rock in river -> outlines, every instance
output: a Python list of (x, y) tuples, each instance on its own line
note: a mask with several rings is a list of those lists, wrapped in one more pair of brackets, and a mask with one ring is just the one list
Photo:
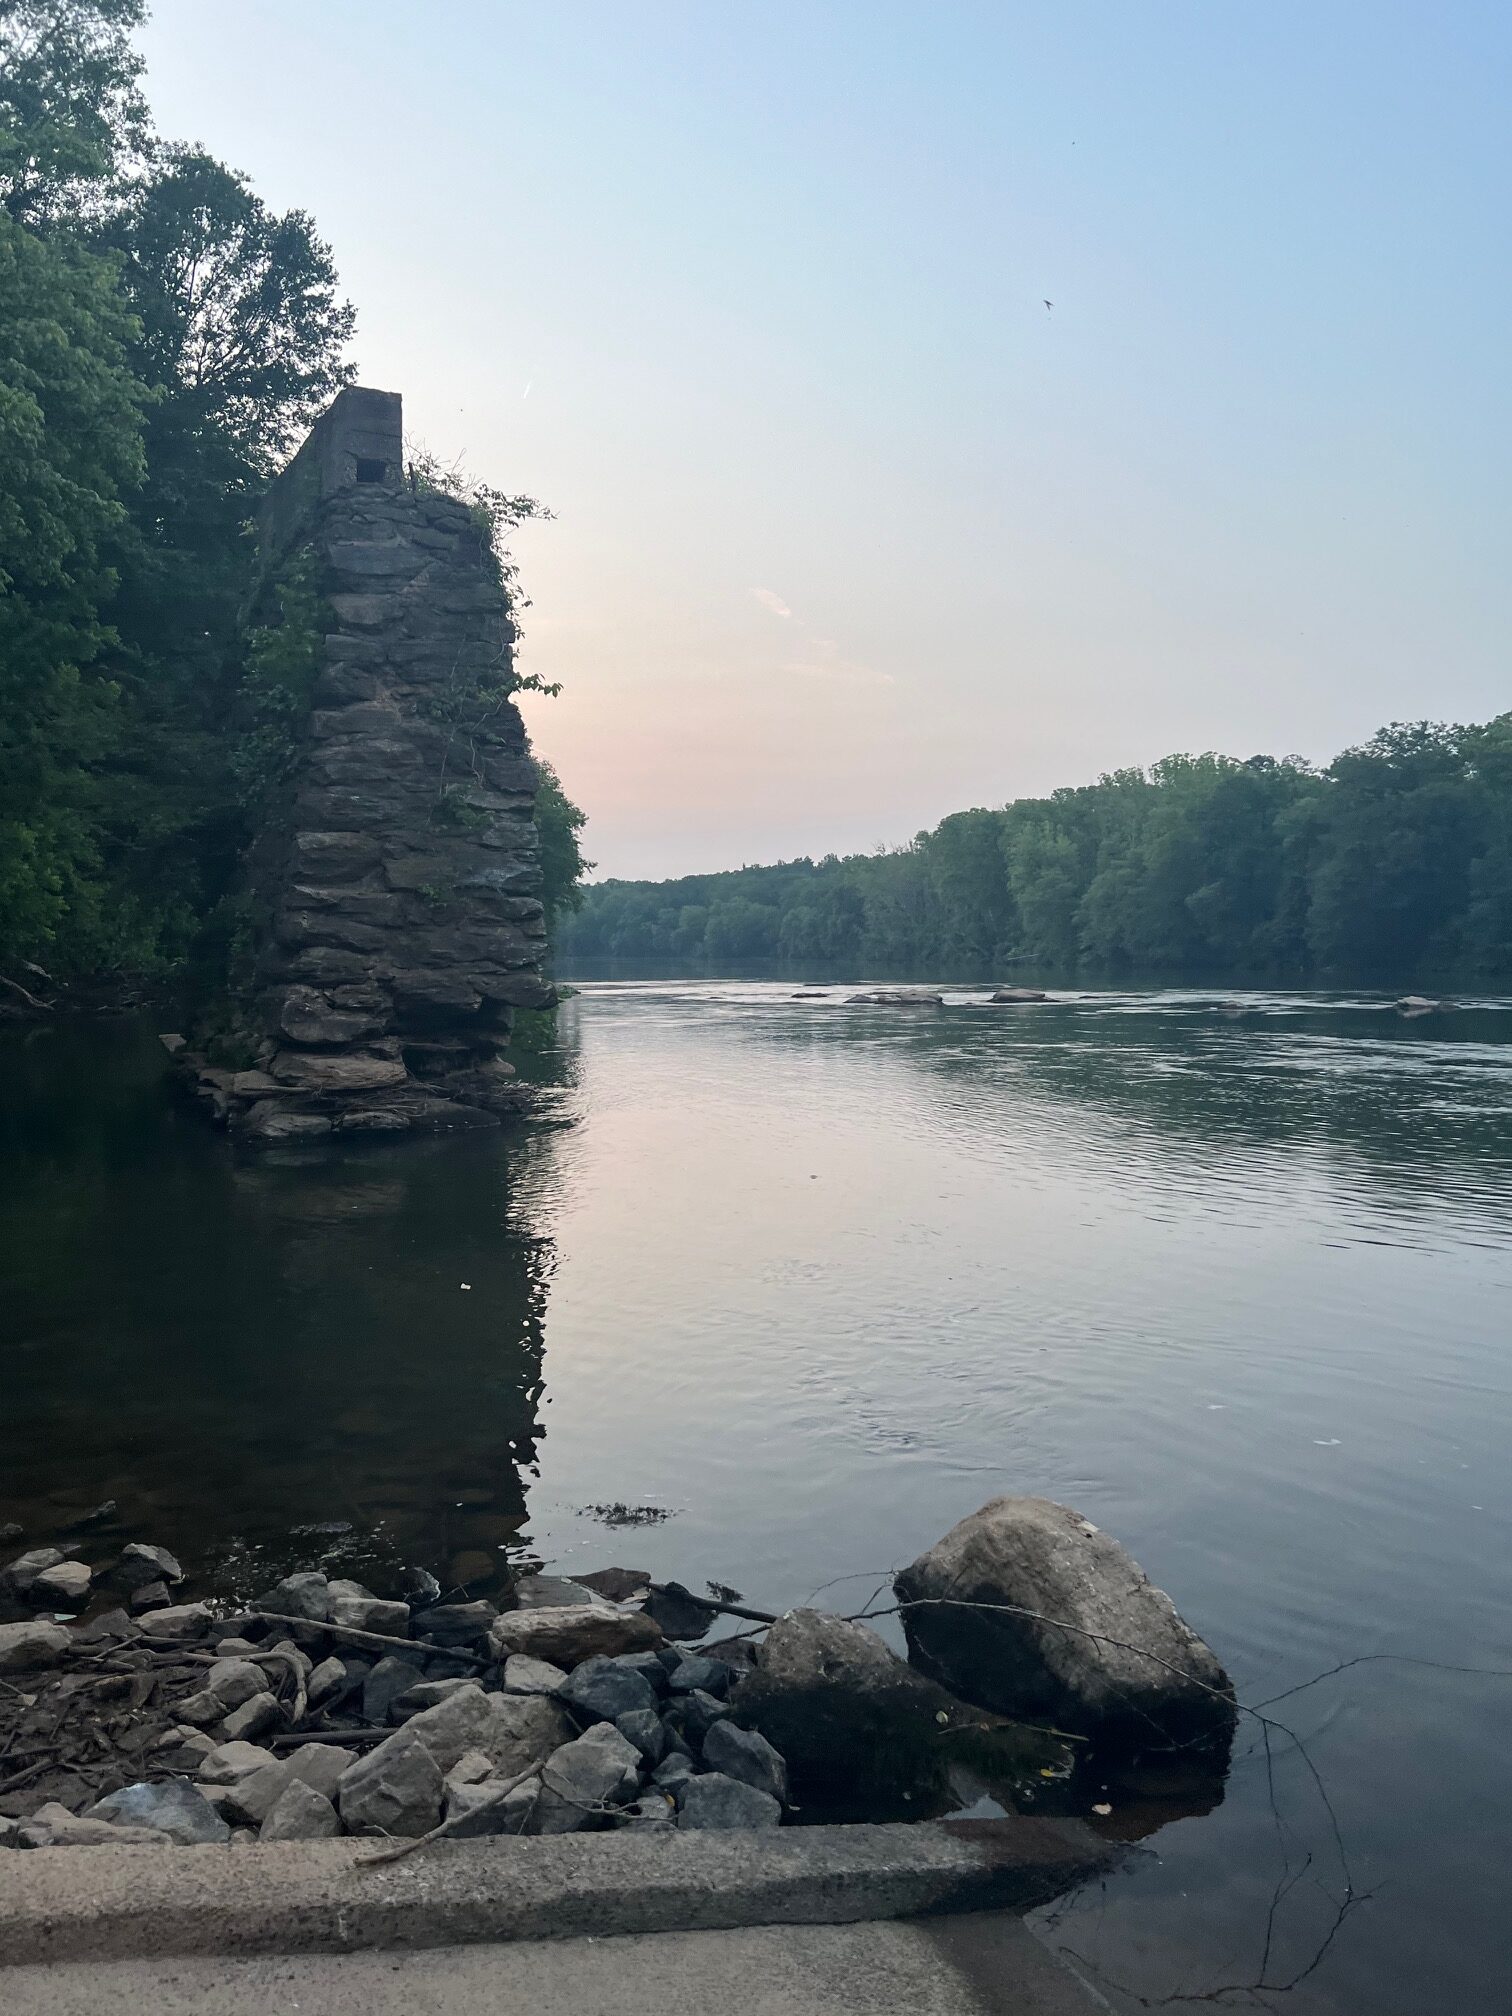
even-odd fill
[(1214, 1655), (1120, 1544), (1073, 1510), (1037, 1497), (1002, 1497), (962, 1521), (895, 1579), (912, 1658), (921, 1669), (965, 1697), (1004, 1714), (1039, 1717), (1137, 1748), (1229, 1733), (1235, 1714), (1232, 1684)]

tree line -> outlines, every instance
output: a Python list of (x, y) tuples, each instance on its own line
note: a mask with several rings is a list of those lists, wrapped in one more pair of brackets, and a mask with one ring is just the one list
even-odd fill
[(957, 812), (900, 848), (657, 882), (603, 881), (562, 932), (561, 952), (576, 958), (667, 958), (715, 965), (769, 960), (903, 971), (989, 969), (1016, 961), (1047, 970), (1285, 977), (1376, 976), (1391, 984), (1429, 973), (1512, 974), (1512, 712), (1482, 725), (1393, 724), (1319, 768), (1297, 757), (1181, 755), (998, 808)]
[[(354, 373), (344, 357), (356, 316), (341, 295), (332, 254), (306, 210), (272, 211), (241, 174), (200, 147), (169, 143), (151, 129), (132, 35), (145, 18), (144, 0), (0, 0), (0, 973), (41, 965), (52, 975), (160, 979), (196, 966), (213, 973), (238, 867), (259, 810), (247, 782), (247, 648), (237, 626), (256, 567), (252, 523), (259, 494), (317, 413)], [(548, 773), (541, 805), (551, 908), (573, 901), (582, 818)]]

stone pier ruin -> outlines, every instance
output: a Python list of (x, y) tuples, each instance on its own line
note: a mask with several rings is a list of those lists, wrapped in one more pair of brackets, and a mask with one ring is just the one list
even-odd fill
[(200, 1042), (181, 1059), (217, 1116), (253, 1142), (475, 1124), (519, 1103), (506, 1050), (515, 1009), (550, 1006), (534, 800), (538, 778), (511, 691), (515, 626), (488, 532), (469, 505), (414, 481), (404, 468), (400, 396), (356, 386), (339, 395), (270, 490), (260, 524), (263, 589), (251, 623), (277, 622), (278, 586), (295, 566), (318, 595), (307, 710), (247, 866), (255, 948), (242, 987), (247, 1054), (221, 1062)]

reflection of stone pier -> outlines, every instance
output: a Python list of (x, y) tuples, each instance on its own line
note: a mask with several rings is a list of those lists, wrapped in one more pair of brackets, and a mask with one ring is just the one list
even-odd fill
[(533, 763), (512, 694), (514, 625), (488, 530), (465, 504), (405, 479), (399, 395), (354, 387), (340, 394), (270, 491), (261, 519), (264, 584), (254, 615), (257, 638), (282, 646), (283, 661), (309, 660), (299, 739), (253, 852), (249, 880), (260, 918), (251, 993), (255, 1025), (241, 1071), (191, 1062), (220, 1117), (254, 1141), (471, 1124), (518, 1101), (505, 1051), (515, 1008), (547, 1005)]

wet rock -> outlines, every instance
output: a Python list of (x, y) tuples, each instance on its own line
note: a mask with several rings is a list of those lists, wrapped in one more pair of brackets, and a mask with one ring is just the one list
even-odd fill
[(285, 1578), (256, 1599), (254, 1608), (278, 1617), (295, 1619), (319, 1624), (329, 1621), (331, 1613), (329, 1584), (325, 1575), (318, 1571), (304, 1571)]
[(615, 1726), (624, 1737), (634, 1745), (648, 1765), (656, 1765), (662, 1758), (666, 1748), (667, 1734), (654, 1708), (641, 1708), (624, 1713), (614, 1718)]
[(923, 988), (899, 988), (867, 991), (846, 997), (846, 1005), (873, 1005), (918, 1008), (943, 1007), (943, 999), (939, 993)]
[(167, 1639), (179, 1642), (191, 1642), (207, 1635), (215, 1621), (206, 1605), (200, 1603), (160, 1608), (152, 1616), (149, 1635), (155, 1639)]
[(496, 1619), (489, 1630), (489, 1645), (494, 1657), (501, 1660), (520, 1653), (571, 1669), (591, 1656), (611, 1656), (655, 1649), (662, 1641), (662, 1631), (645, 1613), (587, 1606), (508, 1611)]
[(744, 1782), (715, 1771), (690, 1778), (678, 1793), (678, 1825), (680, 1829), (733, 1830), (749, 1828), (771, 1828), (779, 1825), (782, 1810), (776, 1798)]
[(417, 1684), (423, 1671), (424, 1652), (418, 1647), (413, 1655), (387, 1654), (372, 1667), (363, 1683), (362, 1706), (363, 1719), (372, 1724), (380, 1725), (386, 1722), (393, 1702)]
[(1002, 1497), (984, 1505), (895, 1578), (912, 1660), (920, 1669), (966, 1698), (1005, 1714), (1043, 1718), (1084, 1733), (1146, 1749), (1152, 1740), (1178, 1744), (1232, 1730), (1233, 1687), (1217, 1659), (1118, 1542), (1072, 1510), (1041, 1498)]
[(616, 1603), (642, 1598), (649, 1590), (651, 1578), (649, 1572), (610, 1567), (606, 1569), (587, 1573), (575, 1578), (579, 1585)]
[(588, 1658), (575, 1667), (558, 1691), (560, 1699), (583, 1720), (612, 1722), (621, 1715), (640, 1710), (655, 1715), (656, 1695), (644, 1676), (602, 1656)]
[(584, 1583), (565, 1578), (542, 1574), (522, 1576), (515, 1588), (515, 1603), (518, 1608), (536, 1610), (547, 1608), (580, 1607), (611, 1607), (606, 1598)]
[(267, 1678), (261, 1666), (249, 1660), (238, 1658), (220, 1658), (210, 1667), (207, 1677), (207, 1690), (215, 1695), (223, 1705), (223, 1712), (237, 1708), (267, 1687)]
[(526, 1831), (537, 1834), (556, 1834), (603, 1826), (607, 1809), (633, 1797), (639, 1783), (640, 1753), (609, 1723), (599, 1723), (582, 1736), (556, 1750), (545, 1763), (541, 1774), (542, 1788)]
[(668, 1691), (674, 1695), (700, 1690), (717, 1698), (727, 1694), (733, 1676), (730, 1668), (706, 1656), (687, 1653), (669, 1671), (667, 1679)]
[(547, 1661), (518, 1653), (505, 1659), (502, 1671), (502, 1684), (507, 1693), (555, 1695), (569, 1677), (564, 1669)]
[(248, 1698), (223, 1718), (222, 1731), (226, 1741), (253, 1741), (258, 1737), (281, 1728), (288, 1720), (283, 1706), (271, 1691), (265, 1690)]
[(711, 1726), (704, 1740), (703, 1759), (709, 1770), (752, 1786), (784, 1805), (788, 1803), (789, 1789), (785, 1760), (758, 1731), (744, 1729), (727, 1719)]
[(340, 1781), (337, 1808), (345, 1828), (353, 1834), (380, 1834), (410, 1838), (424, 1834), (440, 1822), (443, 1791), (442, 1773), (430, 1750), (412, 1734), (410, 1724), (366, 1756), (349, 1766)]
[(735, 1685), (728, 1703), (737, 1723), (757, 1729), (787, 1761), (795, 1798), (806, 1806), (827, 1803), (866, 1817), (917, 1817), (948, 1806), (950, 1773), (957, 1764), (974, 1768), (987, 1780), (1028, 1775), (1063, 1762), (1063, 1746), (1021, 1730), (1002, 1730), (995, 1717), (967, 1705), (896, 1657), (880, 1637), (865, 1626), (813, 1611), (799, 1610), (784, 1616), (768, 1630), (759, 1665)]
[(176, 1779), (157, 1784), (135, 1783), (101, 1798), (83, 1817), (87, 1820), (109, 1822), (114, 1825), (153, 1830), (179, 1845), (222, 1844), (229, 1840), (229, 1826), (195, 1787)]
[(719, 1614), (714, 1608), (696, 1597), (680, 1583), (672, 1582), (653, 1590), (644, 1605), (644, 1613), (658, 1624), (665, 1638), (687, 1640), (704, 1638)]
[(167, 1585), (160, 1580), (133, 1588), (129, 1598), (131, 1611), (139, 1615), (164, 1610), (171, 1606), (172, 1599)]
[(315, 1840), (335, 1838), (343, 1832), (341, 1820), (331, 1800), (295, 1777), (286, 1786), (275, 1803), (262, 1827), (260, 1838), (263, 1842)]
[(1043, 991), (1021, 987), (1008, 987), (995, 990), (990, 997), (991, 1003), (998, 1005), (1017, 1005), (1044, 1002), (1048, 997)]
[(70, 1649), (70, 1633), (56, 1623), (26, 1621), (12, 1624), (0, 1624), (0, 1673), (32, 1670), (56, 1666)]
[(330, 1621), (347, 1628), (367, 1631), (389, 1636), (404, 1636), (409, 1627), (410, 1607), (406, 1602), (382, 1600), (358, 1583), (343, 1579), (330, 1581), (328, 1588)]
[(159, 1829), (74, 1816), (58, 1802), (48, 1802), (20, 1827), (17, 1845), (24, 1848), (111, 1846), (129, 1845), (168, 1848), (173, 1845), (169, 1836)]
[(44, 1570), (35, 1577), (28, 1592), (32, 1601), (60, 1608), (74, 1608), (87, 1601), (92, 1578), (90, 1569), (79, 1561), (63, 1561)]
[(124, 1547), (114, 1572), (117, 1579), (133, 1591), (155, 1583), (174, 1585), (183, 1582), (184, 1572), (178, 1560), (167, 1549), (142, 1543), (129, 1543)]
[(199, 1767), (198, 1778), (202, 1784), (228, 1785), (236, 1783), (257, 1771), (277, 1761), (271, 1751), (246, 1741), (234, 1740), (219, 1745), (208, 1753)]
[(12, 1595), (23, 1595), (29, 1592), (39, 1576), (64, 1562), (65, 1556), (62, 1550), (50, 1546), (27, 1551), (13, 1560), (0, 1572), (0, 1587)]
[(460, 1689), (477, 1683), (462, 1676), (437, 1680), (418, 1681), (390, 1702), (387, 1720), (397, 1724), (420, 1712), (436, 1705)]

